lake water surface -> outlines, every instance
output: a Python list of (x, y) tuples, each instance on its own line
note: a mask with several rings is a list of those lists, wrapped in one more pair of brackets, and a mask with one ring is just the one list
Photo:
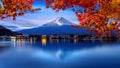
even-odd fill
[(77, 41), (76, 39), (70, 40), (64, 40), (66, 39), (60, 40), (59, 39), (53, 40), (48, 40), (44, 39), (36, 41), (30, 40), (32, 39), (28, 40), (20, 39), (20, 40), (2, 41), (0, 41), (0, 68), (120, 68), (120, 42), (102, 41)]

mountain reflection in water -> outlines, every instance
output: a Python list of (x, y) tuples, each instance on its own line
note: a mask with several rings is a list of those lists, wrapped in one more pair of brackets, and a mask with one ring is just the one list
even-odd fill
[(36, 41), (32, 38), (28, 39), (30, 40), (20, 39), (14, 40), (14, 39), (10, 41), (0, 41), (0, 68), (50, 68), (48, 67), (55, 68), (104, 68), (102, 67), (109, 68), (119, 68), (120, 66), (120, 42), (111, 42), (111, 43), (99, 41), (79, 41), (76, 39), (67, 40), (65, 39), (61, 40), (57, 39), (52, 40), (48, 40), (45, 38), (44, 38), (40, 40)]

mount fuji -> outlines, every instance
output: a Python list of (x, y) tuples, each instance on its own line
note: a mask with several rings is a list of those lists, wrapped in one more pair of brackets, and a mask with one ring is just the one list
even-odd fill
[(66, 19), (62, 17), (57, 17), (56, 19), (50, 22), (43, 25), (44, 27), (47, 26), (45, 27), (53, 26), (51, 27), (56, 26), (60, 26), (67, 25), (72, 26), (70, 25), (75, 25), (75, 24), (70, 22)]
[(88, 29), (87, 28), (83, 28), (79, 29), (71, 27), (71, 25), (77, 25), (75, 24), (70, 22), (64, 18), (63, 17), (59, 17), (54, 20), (39, 27), (35, 28), (29, 29), (18, 31), (17, 30), (18, 33), (29, 34), (33, 34), (46, 35), (59, 35), (72, 34), (89, 34)]

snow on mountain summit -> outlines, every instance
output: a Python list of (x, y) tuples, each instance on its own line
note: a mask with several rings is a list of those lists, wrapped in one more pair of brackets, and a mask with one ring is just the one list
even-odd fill
[(56, 19), (50, 22), (43, 25), (44, 26), (58, 26), (69, 25), (73, 25), (73, 23), (69, 22), (69, 21), (62, 17), (57, 17)]

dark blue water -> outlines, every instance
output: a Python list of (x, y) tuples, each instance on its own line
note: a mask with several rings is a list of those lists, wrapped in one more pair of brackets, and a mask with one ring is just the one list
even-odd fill
[(68, 40), (48, 40), (44, 39), (36, 41), (30, 40), (27, 41), (23, 39), (24, 40), (20, 40), (14, 41), (16, 40), (8, 41), (0, 41), (0, 68), (120, 68), (120, 42), (102, 41), (86, 41)]

